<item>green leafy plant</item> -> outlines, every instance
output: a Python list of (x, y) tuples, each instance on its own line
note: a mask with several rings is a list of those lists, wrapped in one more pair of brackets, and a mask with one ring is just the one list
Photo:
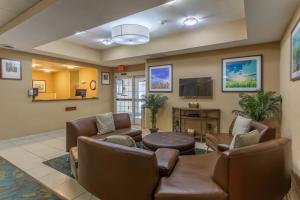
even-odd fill
[(150, 94), (145, 96), (144, 97), (144, 107), (149, 109), (151, 113), (151, 117), (152, 129), (156, 129), (157, 118), (157, 114), (159, 110), (166, 102), (168, 98), (169, 97), (154, 94)]
[(252, 118), (253, 120), (261, 122), (274, 116), (274, 114), (279, 112), (282, 101), (282, 97), (280, 95), (276, 95), (276, 92), (270, 92), (272, 91), (267, 92), (259, 91), (254, 95), (251, 95), (243, 93), (239, 94), (240, 98), (239, 104), (243, 110), (244, 111), (236, 111), (238, 110), (233, 111), (235, 114), (242, 115)]
[(213, 129), (213, 124), (211, 123), (207, 123), (207, 129), (208, 131), (212, 131)]

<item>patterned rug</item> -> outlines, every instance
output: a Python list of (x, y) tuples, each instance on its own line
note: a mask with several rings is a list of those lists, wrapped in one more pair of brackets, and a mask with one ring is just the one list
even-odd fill
[[(72, 178), (74, 178), (71, 171), (70, 165), (69, 154), (68, 154), (43, 162), (43, 163), (56, 170)], [(195, 154), (203, 154), (207, 153), (207, 151), (203, 149), (197, 148), (195, 148)], [(137, 147), (143, 149), (144, 147), (142, 143), (143, 142), (137, 142)]]
[(3, 200), (58, 200), (62, 199), (49, 189), (27, 174), (0, 156), (0, 199)]
[(47, 165), (52, 168), (72, 178), (74, 178), (74, 176), (72, 174), (70, 166), (70, 159), (69, 154), (67, 154), (62, 156), (43, 162), (43, 164)]

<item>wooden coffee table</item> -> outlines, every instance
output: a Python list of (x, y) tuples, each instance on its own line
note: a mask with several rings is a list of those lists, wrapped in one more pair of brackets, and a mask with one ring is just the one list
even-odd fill
[(148, 135), (143, 138), (143, 143), (145, 148), (149, 150), (155, 151), (159, 148), (168, 148), (175, 149), (179, 150), (181, 155), (192, 154), (194, 154), (195, 142), (195, 141), (194, 137), (188, 135), (183, 133), (162, 132), (158, 133), (153, 133)]

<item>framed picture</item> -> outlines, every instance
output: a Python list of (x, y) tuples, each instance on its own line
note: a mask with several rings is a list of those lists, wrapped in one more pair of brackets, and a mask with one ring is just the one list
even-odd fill
[(1, 59), (1, 63), (0, 68), (1, 68), (0, 73), (0, 78), (2, 79), (17, 80), (21, 80), (22, 78), (22, 72), (21, 63), (22, 62), (13, 60), (5, 59)]
[(237, 58), (230, 58), (222, 60), (222, 92), (254, 92), (262, 90), (262, 55), (252, 56)]
[(102, 85), (110, 85), (110, 73), (108, 72), (102, 72), (101, 75), (101, 81)]
[(300, 80), (300, 24), (298, 20), (298, 23), (297, 23), (292, 31), (291, 36), (291, 63), (290, 76), (292, 81)]
[(149, 69), (149, 75), (148, 79), (149, 83), (148, 84), (149, 88), (149, 92), (156, 93), (171, 93), (173, 90), (173, 67), (170, 63), (166, 65), (154, 66), (150, 66)]
[(46, 93), (46, 81), (44, 80), (33, 80), (32, 83), (32, 88), (37, 88), (39, 93)]

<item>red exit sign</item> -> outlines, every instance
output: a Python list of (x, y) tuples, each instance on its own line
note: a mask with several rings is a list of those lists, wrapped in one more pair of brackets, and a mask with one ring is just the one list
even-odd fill
[(124, 71), (125, 70), (125, 66), (123, 65), (119, 65), (118, 67), (117, 65), (117, 70), (120, 71)]

